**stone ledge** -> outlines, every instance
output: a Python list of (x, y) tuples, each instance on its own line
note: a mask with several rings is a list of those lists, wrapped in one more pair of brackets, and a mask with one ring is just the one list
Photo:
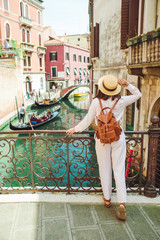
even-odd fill
[[(40, 193), (30, 194), (25, 193), (21, 194), (1, 194), (0, 197), (0, 203), (6, 203), (27, 202), (49, 202), (68, 203), (98, 203), (102, 204), (103, 202), (102, 198), (102, 194), (98, 194), (92, 193), (93, 194), (79, 193), (74, 193), (70, 194), (62, 193)], [(155, 198), (148, 198), (142, 195), (134, 194), (129, 194), (131, 193), (127, 194), (127, 204), (147, 204), (160, 205), (160, 195)], [(112, 203), (116, 205), (117, 201), (116, 195), (114, 192), (112, 195)]]

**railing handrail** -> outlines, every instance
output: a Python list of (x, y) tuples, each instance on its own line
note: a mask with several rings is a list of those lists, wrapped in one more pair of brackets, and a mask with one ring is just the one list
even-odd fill
[[(13, 131), (0, 131), (0, 135), (3, 134), (14, 134), (18, 133), (19, 135), (19, 133), (23, 134), (24, 132), (24, 134), (41, 133), (62, 133), (62, 134), (66, 133), (67, 130), (17, 130)], [(148, 131), (124, 131), (125, 134), (147, 134), (150, 132)], [(86, 130), (82, 132), (78, 132), (75, 134), (94, 134), (95, 132), (96, 131)]]

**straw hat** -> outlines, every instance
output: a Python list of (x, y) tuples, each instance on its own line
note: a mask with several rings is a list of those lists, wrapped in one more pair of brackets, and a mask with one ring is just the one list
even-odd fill
[(121, 85), (118, 84), (118, 82), (117, 78), (112, 75), (108, 75), (104, 76), (99, 79), (98, 86), (100, 91), (106, 95), (114, 95), (118, 94), (121, 90)]

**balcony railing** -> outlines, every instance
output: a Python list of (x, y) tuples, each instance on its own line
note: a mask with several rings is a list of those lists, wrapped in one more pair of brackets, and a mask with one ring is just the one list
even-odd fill
[(32, 27), (33, 25), (33, 24), (32, 20), (23, 16), (20, 16), (19, 21), (20, 21), (20, 25), (23, 25), (28, 27)]
[(138, 65), (149, 66), (149, 64), (152, 64), (152, 66), (160, 66), (160, 29), (157, 30), (140, 36), (139, 36), (129, 39), (129, 40), (127, 43), (127, 44), (129, 48), (129, 58), (128, 56), (129, 61), (129, 65)]
[(38, 55), (44, 55), (45, 53), (45, 51), (46, 47), (39, 46), (37, 47)]
[[(98, 165), (94, 146), (95, 142), (93, 136), (94, 132), (90, 131), (84, 131), (83, 133), (67, 137), (65, 135), (65, 131), (53, 131), (44, 130), (40, 131), (16, 131), (0, 132), (0, 192), (23, 192), (27, 191), (34, 192), (38, 191), (47, 192), (101, 192), (101, 188), (98, 169)], [(126, 135), (127, 150), (126, 159), (126, 165), (128, 169), (127, 180), (127, 190), (130, 192), (137, 192), (142, 193), (145, 182), (145, 178), (143, 175), (143, 160), (144, 162), (143, 149), (144, 135), (148, 134), (148, 132), (127, 132)], [(115, 191), (115, 185), (113, 180), (113, 191)], [(130, 151), (131, 144), (133, 148), (133, 152)]]
[(24, 42), (22, 42), (21, 45), (21, 47), (24, 51), (29, 52), (34, 52), (34, 46), (36, 45)]

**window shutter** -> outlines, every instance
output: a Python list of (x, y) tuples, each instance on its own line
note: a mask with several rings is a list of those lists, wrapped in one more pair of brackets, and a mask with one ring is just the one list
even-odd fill
[(94, 57), (99, 57), (99, 25), (97, 22), (96, 25), (94, 28)]
[(55, 60), (57, 60), (57, 52), (55, 52)]
[(6, 25), (6, 38), (10, 38), (10, 27), (8, 23)]
[(126, 43), (128, 38), (131, 38), (137, 35), (138, 33), (138, 18), (139, 4), (139, 0), (122, 0), (121, 17), (121, 48), (123, 49), (127, 48)]
[(21, 16), (24, 16), (24, 7), (23, 2), (20, 2), (20, 12)]
[(139, 4), (139, 0), (129, 0), (129, 38), (131, 38), (137, 35), (138, 35), (138, 18)]
[(50, 61), (52, 61), (52, 53), (50, 51)]
[(28, 29), (27, 32), (27, 43), (30, 43), (30, 33)]
[(129, 0), (122, 0), (121, 15), (121, 49), (123, 49), (127, 48), (126, 44), (128, 36), (128, 30), (129, 14)]
[(94, 28), (91, 24), (91, 38), (90, 36), (91, 40), (90, 38), (91, 46), (91, 58), (94, 58)]
[(29, 13), (28, 9), (28, 5), (25, 5), (25, 17), (28, 18), (29, 18), (29, 14), (27, 13)]
[(4, 9), (8, 11), (9, 9), (8, 4), (8, 0), (4, 0)]
[(41, 36), (39, 33), (39, 46), (41, 46), (42, 45)]
[(25, 42), (25, 31), (26, 30), (22, 29), (22, 42)]

